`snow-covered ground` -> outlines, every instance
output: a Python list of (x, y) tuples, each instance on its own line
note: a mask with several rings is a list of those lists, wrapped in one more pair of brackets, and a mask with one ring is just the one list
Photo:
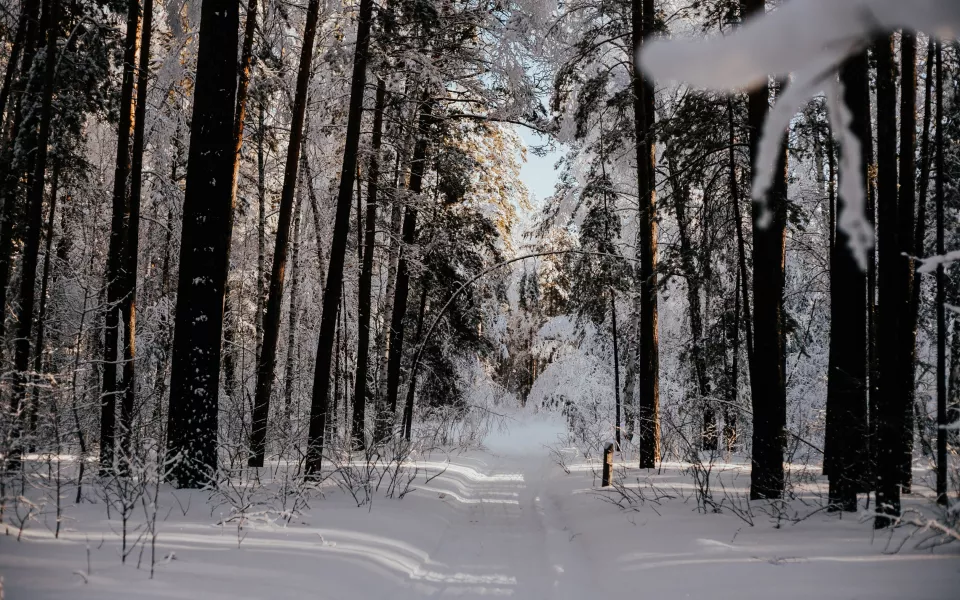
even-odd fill
[(287, 526), (263, 522), (247, 527), (240, 542), (235, 524), (216, 525), (220, 518), (203, 493), (162, 491), (161, 504), (174, 510), (158, 526), (156, 576), (149, 580), (149, 547), (138, 570), (139, 549), (121, 565), (117, 519), (108, 522), (103, 503), (68, 506), (59, 540), (40, 521), (27, 529), (20, 543), (14, 535), (0, 537), (0, 566), (6, 600), (59, 598), (82, 599), (156, 598), (211, 599), (264, 598), (383, 599), (510, 596), (521, 599), (577, 599), (597, 597), (811, 599), (956, 598), (960, 585), (960, 548), (947, 546), (933, 551), (917, 551), (912, 544), (891, 555), (886, 538), (873, 538), (869, 522), (819, 512), (797, 523), (782, 522), (780, 527), (759, 511), (752, 527), (733, 514), (701, 514), (689, 493), (691, 482), (669, 467), (658, 473), (627, 472), (627, 480), (640, 479), (672, 497), (624, 511), (599, 497), (592, 465), (574, 464), (567, 475), (551, 458), (545, 445), (555, 445), (563, 427), (549, 420), (529, 416), (488, 437), (485, 450), (422, 460), (414, 491), (401, 500), (376, 496), (372, 505), (358, 508), (349, 495), (334, 487), (310, 501), (310, 508)]

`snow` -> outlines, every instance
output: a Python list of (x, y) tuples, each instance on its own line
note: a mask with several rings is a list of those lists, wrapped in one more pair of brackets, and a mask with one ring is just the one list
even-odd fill
[[(793, 77), (768, 117), (760, 143), (752, 197), (761, 211), (759, 222), (765, 228), (772, 220), (766, 205), (766, 193), (772, 184), (782, 133), (806, 100), (827, 87), (834, 128), (839, 134), (843, 155), (840, 173), (859, 173), (860, 166), (859, 144), (849, 129), (850, 115), (837, 99), (841, 88), (834, 82), (836, 70), (845, 58), (863, 49), (879, 33), (905, 28), (948, 39), (960, 34), (960, 2), (951, 0), (791, 0), (772, 12), (754, 16), (732, 35), (654, 41), (644, 47), (638, 57), (643, 70), (657, 81), (680, 80), (695, 86), (720, 90), (755, 87), (771, 77)], [(849, 246), (861, 268), (866, 269), (867, 253), (873, 244), (872, 232), (865, 214), (864, 190), (857, 177), (841, 177), (841, 195), (849, 206), (838, 224), (849, 236)]]
[[(563, 424), (550, 415), (523, 413), (507, 417), (508, 428), (491, 433), (482, 450), (427, 456), (417, 465), (433, 479), (417, 478), (414, 491), (401, 500), (376, 496), (371, 506), (358, 507), (345, 492), (327, 486), (323, 498), (313, 497), (305, 514), (287, 526), (268, 519), (256, 521), (239, 538), (235, 524), (216, 525), (224, 509), (207, 504), (208, 493), (162, 490), (160, 504), (172, 513), (159, 524), (157, 575), (150, 580), (148, 563), (137, 569), (138, 550), (122, 566), (119, 557), (119, 521), (108, 521), (102, 503), (66, 507), (67, 520), (58, 540), (41, 523), (30, 526), (19, 544), (13, 535), (0, 539), (0, 567), (7, 599), (237, 598), (416, 598), (429, 597), (559, 599), (602, 597), (781, 599), (838, 598), (950, 598), (960, 584), (960, 550), (949, 546), (921, 553), (908, 544), (899, 554), (886, 553), (886, 538), (872, 538), (871, 523), (818, 511), (796, 524), (776, 522), (758, 512), (753, 528), (729, 512), (701, 514), (689, 493), (693, 481), (678, 472), (682, 465), (668, 464), (660, 471), (625, 470), (626, 480), (648, 482), (673, 498), (623, 510), (604, 500), (595, 471), (600, 465), (575, 460), (573, 450), (562, 447)], [(741, 491), (750, 477), (743, 464), (716, 464)], [(568, 459), (569, 475), (552, 461), (549, 445)]]

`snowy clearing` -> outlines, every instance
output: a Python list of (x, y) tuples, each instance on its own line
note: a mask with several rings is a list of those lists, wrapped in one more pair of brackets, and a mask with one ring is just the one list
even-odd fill
[[(920, 552), (910, 543), (893, 555), (887, 534), (874, 538), (870, 523), (800, 505), (791, 509), (809, 518), (776, 526), (774, 518), (757, 509), (753, 527), (727, 509), (721, 514), (699, 514), (692, 493), (693, 481), (668, 464), (659, 472), (624, 471), (623, 482), (639, 480), (647, 487), (647, 503), (624, 511), (601, 497), (595, 463), (571, 462), (566, 475), (545, 446), (556, 447), (562, 426), (530, 416), (487, 438), (486, 449), (422, 460), (414, 488), (403, 500), (375, 495), (372, 506), (357, 507), (350, 495), (328, 483), (323, 498), (312, 498), (304, 515), (285, 527), (269, 515), (251, 519), (240, 532), (234, 522), (219, 523), (225, 510), (208, 503), (209, 493), (162, 490), (160, 504), (171, 514), (158, 526), (156, 575), (149, 580), (149, 546), (133, 551), (122, 566), (118, 519), (108, 520), (103, 503), (67, 506), (60, 538), (54, 540), (51, 517), (29, 526), (18, 544), (15, 530), (0, 539), (0, 566), (7, 600), (61, 598), (344, 598), (497, 597), (572, 599), (630, 594), (653, 598), (948, 598), (960, 585), (960, 549), (955, 545)], [(732, 484), (745, 490), (749, 474), (738, 465), (714, 465)], [(137, 510), (131, 529), (144, 512)]]

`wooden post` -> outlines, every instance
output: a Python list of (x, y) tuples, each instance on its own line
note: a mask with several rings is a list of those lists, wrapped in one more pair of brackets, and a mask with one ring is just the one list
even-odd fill
[(601, 487), (609, 487), (611, 483), (613, 467), (613, 457), (615, 445), (613, 441), (607, 441), (604, 446), (603, 462), (602, 481)]

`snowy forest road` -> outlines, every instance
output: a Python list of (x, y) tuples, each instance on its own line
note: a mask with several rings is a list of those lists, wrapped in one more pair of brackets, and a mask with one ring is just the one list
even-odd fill
[[(873, 537), (870, 521), (822, 512), (815, 501), (795, 506), (803, 520), (776, 520), (759, 504), (753, 505), (753, 527), (727, 509), (706, 515), (696, 509), (692, 481), (671, 463), (656, 471), (625, 470), (625, 480), (644, 487), (646, 502), (623, 510), (603, 500), (593, 462), (568, 463), (569, 475), (555, 463), (548, 446), (557, 447), (564, 426), (537, 414), (511, 420), (509, 428), (488, 434), (483, 450), (425, 456), (406, 471), (415, 477), (403, 499), (385, 499), (385, 484), (361, 507), (342, 489), (330, 484), (288, 523), (275, 511), (254, 509), (242, 520), (229, 516), (233, 506), (211, 492), (162, 490), (155, 578), (149, 579), (150, 545), (143, 542), (142, 508), (133, 512), (129, 525), (133, 550), (121, 565), (121, 526), (115, 509), (109, 519), (102, 498), (90, 496), (82, 504), (66, 504), (59, 539), (55, 538), (51, 510), (25, 529), (21, 543), (12, 535), (0, 537), (0, 574), (6, 599), (118, 600), (132, 598), (227, 600), (249, 599), (396, 600), (509, 597), (521, 600), (576, 600), (627, 595), (654, 600), (729, 598), (738, 600), (891, 599), (939, 600), (955, 597), (960, 585), (960, 549), (950, 546), (923, 552), (908, 543), (896, 554), (885, 536)], [(730, 493), (744, 492), (749, 473), (742, 464), (715, 464), (714, 478), (723, 475)], [(264, 479), (257, 506), (268, 506), (280, 482)]]
[(444, 564), (428, 574), (414, 573), (413, 579), (422, 577), (427, 587), (414, 586), (412, 597), (421, 597), (417, 592), (469, 598), (512, 595), (518, 598), (572, 600), (591, 597), (597, 589), (588, 558), (578, 543), (579, 533), (567, 523), (551, 479), (560, 471), (542, 454), (538, 455), (511, 454), (491, 456), (488, 464), (477, 464), (477, 473), (463, 479), (455, 491), (437, 492), (441, 500), (463, 505), (462, 517), (452, 522), (443, 533), (436, 550), (430, 554)]

